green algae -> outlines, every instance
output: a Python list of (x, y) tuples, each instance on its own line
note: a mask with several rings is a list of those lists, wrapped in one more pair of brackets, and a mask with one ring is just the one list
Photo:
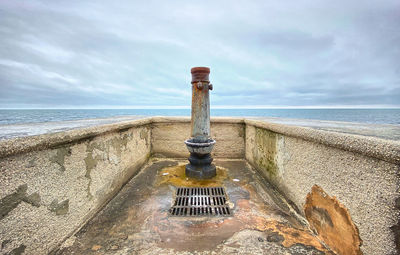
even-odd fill
[[(126, 150), (128, 146), (128, 142), (132, 140), (132, 133), (119, 133), (118, 135), (108, 139), (101, 141), (93, 141), (93, 139), (90, 139), (87, 144), (86, 151), (86, 156), (84, 160), (86, 168), (85, 177), (89, 181), (86, 189), (87, 195), (90, 201), (93, 197), (90, 191), (90, 187), (92, 183), (91, 175), (92, 171), (96, 168), (99, 162), (108, 159), (110, 162), (110, 155), (114, 152), (118, 159), (121, 158), (122, 152)], [(142, 133), (147, 134), (147, 129), (143, 129), (140, 135), (142, 138)], [(95, 153), (95, 149), (96, 150), (102, 153)], [(146, 139), (147, 143), (147, 136), (141, 139)]]
[(26, 246), (22, 244), (20, 246), (14, 249), (7, 254), (12, 255), (20, 255), (24, 253), (26, 248)]
[(27, 183), (19, 186), (15, 192), (0, 199), (0, 220), (1, 220), (5, 217), (23, 201), (33, 206), (38, 207), (40, 206), (40, 202), (41, 200), (40, 195), (36, 192), (28, 196), (26, 193), (28, 189)]
[(26, 184), (22, 185), (20, 185), (15, 192), (9, 195), (8, 195), (0, 200), (0, 220), (7, 216), (9, 212), (10, 212), (18, 206), (26, 195), (27, 188), (28, 188)]
[(71, 149), (68, 147), (62, 147), (58, 149), (57, 150), (56, 155), (55, 155), (52, 157), (50, 159), (51, 162), (56, 163), (60, 166), (60, 171), (64, 172), (66, 170), (64, 165), (65, 161), (65, 157), (71, 155)]
[(69, 199), (63, 201), (59, 203), (58, 204), (58, 199), (54, 199), (51, 203), (48, 208), (51, 212), (55, 212), (57, 216), (58, 215), (64, 215), (68, 213), (69, 209)]
[(147, 128), (143, 128), (140, 132), (140, 137), (141, 139), (145, 139), (146, 143), (147, 146), (148, 144), (148, 130)]
[(85, 176), (88, 180), (88, 184), (86, 190), (87, 196), (90, 201), (93, 197), (93, 196), (90, 191), (91, 182), (92, 182), (91, 176), (91, 172), (97, 165), (99, 159), (100, 161), (100, 156), (98, 155), (94, 157), (93, 156), (93, 151), (96, 147), (96, 149), (101, 149), (99, 145), (96, 143), (91, 143), (89, 140), (89, 143), (86, 148), (86, 156), (84, 159), (85, 164), (86, 168)]
[(22, 200), (23, 201), (36, 207), (40, 207), (41, 199), (41, 198), (38, 192), (35, 192), (28, 196), (23, 197)]
[(277, 146), (277, 134), (273, 132), (264, 129), (256, 128), (255, 140), (255, 144), (253, 148), (253, 152), (255, 163), (262, 171), (266, 173), (268, 178), (273, 178), (277, 177), (278, 173), (278, 168), (276, 164)]

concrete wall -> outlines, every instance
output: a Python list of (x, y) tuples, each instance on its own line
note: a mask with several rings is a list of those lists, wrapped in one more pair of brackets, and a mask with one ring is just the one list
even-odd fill
[[(183, 141), (190, 138), (190, 118), (169, 118), (155, 117), (153, 118), (152, 133), (152, 152), (155, 154), (161, 154), (168, 157), (187, 158), (189, 153)], [(244, 158), (245, 152), (245, 129), (243, 119), (227, 118), (211, 118), (211, 137), (217, 141), (212, 153), (212, 157), (227, 158)]]
[[(7, 253), (12, 251), (17, 254), (23, 251), (27, 254), (47, 254), (86, 222), (108, 202), (148, 159), (151, 153), (177, 157), (188, 157), (189, 154), (183, 142), (190, 137), (190, 118), (167, 118), (155, 117), (151, 118), (51, 134), (6, 140), (0, 142), (0, 248), (0, 253)], [(244, 124), (242, 119), (217, 118), (211, 123), (212, 137), (218, 139), (212, 156), (227, 158), (243, 158), (245, 153)]]
[(147, 160), (150, 155), (151, 145), (151, 132), (149, 120), (142, 120), (126, 124), (110, 125), (105, 126), (18, 139), (7, 140), (0, 143), (0, 242), (0, 253), (21, 254), (46, 254), (93, 216), (135, 173)]
[[(340, 235), (341, 239), (336, 242), (325, 240), (332, 249), (340, 254), (359, 254), (360, 250), (356, 247), (341, 248), (346, 245), (343, 240), (353, 238), (361, 243), (361, 251), (365, 254), (397, 254), (396, 241), (399, 246), (399, 236), (394, 233), (399, 230), (398, 220), (399, 216), (399, 184), (400, 142), (322, 131), (314, 129), (267, 123), (253, 120), (246, 120), (246, 159), (290, 200), (295, 203), (299, 210), (309, 221), (312, 228), (319, 234), (322, 239), (330, 235)], [(312, 190), (318, 190), (327, 198), (320, 201), (312, 200), (313, 194)], [(340, 232), (344, 228), (348, 228), (347, 233)], [(350, 226), (353, 221), (355, 228)], [(348, 234), (349, 238), (344, 237)]]
[[(395, 231), (399, 231), (399, 185), (400, 143), (398, 142), (259, 121), (239, 118), (213, 118), (211, 125), (212, 137), (218, 140), (212, 156), (223, 158), (245, 158), (256, 168), (291, 201), (295, 204), (302, 215), (307, 218), (312, 228), (339, 254), (392, 254), (396, 253), (395, 240)], [(25, 251), (26, 254), (46, 254), (54, 248), (95, 214), (146, 161), (151, 154), (183, 158), (189, 155), (183, 141), (190, 137), (190, 119), (155, 117), (110, 125), (10, 140), (0, 141), (0, 253)], [(335, 235), (351, 241), (345, 243), (335, 240)], [(350, 253), (342, 253), (340, 247), (354, 251)], [(338, 224), (347, 231), (338, 230)], [(330, 244), (328, 239), (337, 241)]]

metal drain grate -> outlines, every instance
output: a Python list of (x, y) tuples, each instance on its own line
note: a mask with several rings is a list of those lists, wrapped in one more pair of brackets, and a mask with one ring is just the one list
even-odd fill
[(176, 196), (174, 203), (170, 210), (170, 214), (174, 216), (231, 216), (231, 211), (227, 203), (227, 196), (224, 187), (190, 188), (184, 188), (182, 187), (177, 189)]

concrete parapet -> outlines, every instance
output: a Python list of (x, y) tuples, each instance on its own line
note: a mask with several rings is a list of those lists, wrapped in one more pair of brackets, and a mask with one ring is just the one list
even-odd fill
[[(313, 229), (322, 237), (343, 234), (338, 229), (352, 229), (353, 233), (345, 233), (349, 236), (359, 235), (360, 250), (365, 254), (396, 254), (396, 245), (399, 241), (398, 231), (399, 227), (399, 168), (400, 142), (369, 137), (316, 130), (310, 128), (290, 126), (251, 120), (246, 120), (246, 159), (271, 183), (279, 189), (284, 196), (296, 205), (299, 212), (306, 216), (312, 226), (327, 226)], [(343, 253), (343, 247), (347, 247), (345, 243), (347, 236), (332, 244), (325, 240), (333, 250), (340, 254), (358, 254), (354, 246), (354, 252)], [(329, 202), (308, 199), (317, 187), (325, 198), (332, 196)], [(309, 214), (305, 213), (306, 208)]]
[[(185, 158), (189, 156), (183, 141), (190, 137), (190, 117), (152, 117), (137, 120), (29, 137), (0, 141), (0, 241), (3, 247), (1, 252), (24, 251), (28, 254), (45, 254), (56, 247), (96, 213), (137, 171), (147, 160), (152, 153), (169, 157)], [(326, 131), (244, 118), (211, 118), (211, 137), (218, 140), (212, 155), (218, 158), (244, 158), (249, 162), (297, 208), (299, 213), (308, 219), (310, 225), (322, 238), (339, 234), (333, 225), (351, 221), (347, 227), (349, 236), (364, 254), (395, 254), (398, 241), (400, 208), (399, 187), (400, 142), (358, 135)], [(335, 241), (330, 246), (345, 246)]]
[(20, 254), (22, 250), (27, 254), (47, 254), (80, 227), (105, 205), (140, 168), (149, 159), (151, 146), (151, 129), (146, 120), (128, 124), (110, 125), (46, 135), (8, 140), (1, 142), (0, 177), (0, 231), (1, 253)]
[[(187, 158), (189, 154), (183, 141), (190, 137), (190, 118), (182, 117), (153, 117), (152, 132), (152, 152), (156, 154), (162, 154), (169, 157), (183, 158)], [(211, 137), (218, 141), (212, 153), (213, 157), (226, 158), (244, 158), (245, 150), (244, 142), (245, 128), (243, 119), (227, 118), (211, 118)]]

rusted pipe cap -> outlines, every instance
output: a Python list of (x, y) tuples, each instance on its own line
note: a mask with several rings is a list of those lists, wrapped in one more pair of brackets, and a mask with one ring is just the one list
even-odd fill
[(206, 67), (194, 67), (191, 69), (192, 79), (192, 83), (195, 82), (209, 82), (209, 78), (210, 68)]

